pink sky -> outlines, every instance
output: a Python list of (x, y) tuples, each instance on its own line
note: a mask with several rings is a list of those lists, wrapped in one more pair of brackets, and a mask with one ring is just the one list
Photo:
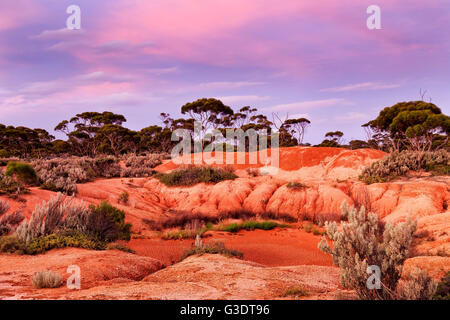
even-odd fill
[[(347, 140), (364, 137), (361, 125), (376, 116), (380, 109), (400, 101), (419, 99), (419, 89), (428, 90), (426, 97), (436, 103), (444, 112), (449, 113), (449, 47), (450, 3), (446, 0), (382, 0), (375, 3), (381, 7), (382, 30), (368, 30), (366, 26), (366, 8), (373, 3), (369, 1), (329, 0), (315, 1), (199, 0), (123, 0), (111, 1), (3, 0), (0, 4), (0, 123), (44, 128), (51, 131), (58, 122), (82, 111), (111, 111), (123, 113), (128, 119), (127, 126), (137, 129), (156, 123), (160, 112), (169, 112), (178, 117), (180, 107), (186, 102), (205, 97), (220, 98), (234, 108), (251, 105), (268, 114), (274, 111), (309, 117), (313, 122), (305, 140), (319, 142), (326, 131), (343, 130)], [(65, 30), (66, 8), (76, 2), (82, 10), (82, 31)]]

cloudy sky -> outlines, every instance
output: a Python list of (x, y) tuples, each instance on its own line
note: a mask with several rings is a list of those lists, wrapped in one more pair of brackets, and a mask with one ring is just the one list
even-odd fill
[[(217, 97), (235, 109), (248, 105), (256, 107), (268, 115), (275, 111), (282, 115), (289, 113), (290, 117), (305, 116), (313, 121), (305, 140), (314, 143), (320, 142), (327, 131), (342, 130), (347, 141), (365, 136), (360, 125), (375, 117), (380, 109), (398, 102), (418, 99), (420, 89), (427, 90), (425, 98), (434, 102), (446, 113), (450, 114), (450, 2), (446, 0), (319, 0), (106, 0), (0, 0), (0, 123), (44, 128), (52, 132), (58, 122), (84, 111), (111, 111), (125, 114), (128, 128), (137, 129), (159, 122), (158, 113), (168, 112), (177, 117), (183, 103), (204, 97)], [(73, 4), (80, 5), (82, 16), (82, 30), (66, 30), (67, 7)], [(367, 7), (372, 3), (381, 7), (382, 30), (370, 30), (366, 27)]]

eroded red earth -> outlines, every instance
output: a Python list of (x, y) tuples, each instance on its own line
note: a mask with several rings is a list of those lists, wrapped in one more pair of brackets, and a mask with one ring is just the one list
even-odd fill
[[(293, 147), (280, 150), (280, 169), (274, 168), (269, 161), (258, 165), (235, 165), (238, 179), (211, 185), (200, 184), (192, 187), (165, 187), (157, 179), (147, 178), (98, 180), (78, 186), (78, 198), (88, 203), (96, 203), (106, 199), (127, 213), (126, 220), (133, 224), (134, 238), (127, 245), (138, 253), (134, 254), (117, 251), (103, 251), (97, 252), (71, 248), (56, 250), (35, 257), (0, 254), (0, 297), (8, 299), (39, 298), (98, 299), (278, 299), (287, 287), (297, 285), (307, 287), (312, 299), (334, 299), (344, 292), (339, 286), (339, 270), (331, 265), (331, 258), (316, 249), (321, 237), (300, 229), (300, 223), (268, 231), (242, 231), (236, 234), (215, 231), (207, 233), (203, 241), (223, 241), (226, 246), (244, 253), (243, 260), (210, 255), (190, 257), (182, 262), (178, 262), (184, 251), (192, 246), (193, 240), (162, 240), (159, 233), (150, 229), (145, 220), (155, 220), (184, 212), (194, 212), (215, 215), (223, 211), (246, 210), (257, 213), (270, 212), (290, 215), (296, 218), (309, 217), (320, 214), (339, 214), (343, 200), (350, 204), (366, 204), (384, 220), (395, 223), (410, 216), (418, 221), (419, 231), (423, 236), (414, 241), (414, 258), (407, 260), (405, 271), (417, 267), (426, 268), (437, 277), (450, 268), (450, 210), (450, 178), (418, 175), (388, 183), (366, 185), (358, 181), (357, 177), (363, 167), (385, 156), (382, 152), (368, 149), (356, 150)], [(65, 271), (69, 264), (78, 264), (82, 271), (82, 290), (72, 291), (65, 288), (37, 290), (31, 286), (31, 277), (36, 271), (53, 270), (67, 277)], [(31, 193), (25, 196), (26, 202), (21, 203), (2, 197), (15, 209), (22, 208), (29, 218), (35, 205), (49, 199), (55, 193), (33, 188)], [(156, 169), (162, 172), (175, 169), (181, 165), (167, 161)], [(295, 192), (285, 186), (290, 181), (302, 182), (306, 187)], [(127, 205), (118, 204), (117, 198), (124, 190), (130, 193), (130, 199)], [(260, 175), (255, 177), (246, 172), (247, 167), (258, 168)]]

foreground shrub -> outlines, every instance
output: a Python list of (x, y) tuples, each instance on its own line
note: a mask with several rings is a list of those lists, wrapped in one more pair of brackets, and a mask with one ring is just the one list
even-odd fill
[(366, 183), (376, 183), (389, 181), (396, 177), (404, 176), (410, 171), (428, 171), (440, 175), (446, 175), (450, 174), (450, 152), (443, 150), (437, 151), (425, 152), (421, 158), (418, 158), (418, 153), (411, 151), (405, 151), (398, 153), (393, 153), (380, 160), (373, 163), (363, 170), (359, 178)]
[(48, 201), (36, 206), (29, 221), (25, 221), (16, 229), (17, 238), (27, 244), (46, 236), (56, 234), (65, 231), (74, 231), (80, 234), (84, 234), (90, 238), (94, 238), (100, 241), (110, 242), (119, 239), (126, 240), (130, 240), (131, 236), (131, 225), (125, 223), (125, 213), (104, 201), (97, 206), (91, 205), (88, 209), (83, 202), (74, 200), (59, 193)]
[(21, 194), (23, 188), (27, 185), (31, 185), (37, 183), (37, 176), (35, 171), (32, 166), (26, 163), (19, 162), (15, 161), (10, 161), (7, 165), (5, 175), (14, 178), (17, 183), (17, 194)]
[(50, 271), (42, 271), (35, 273), (35, 274), (32, 279), (32, 286), (38, 289), (45, 288), (57, 288), (61, 286), (62, 284), (62, 280), (61, 276), (57, 273)]
[(65, 215), (68, 217), (79, 214), (80, 211), (86, 211), (85, 205), (81, 202), (76, 202), (71, 199), (66, 197), (59, 193), (48, 201), (36, 206), (29, 221), (25, 221), (17, 228), (16, 233), (19, 239), (24, 242), (28, 243), (40, 237), (54, 233), (62, 229), (64, 221), (63, 219)]
[(238, 177), (233, 173), (219, 168), (205, 167), (191, 167), (184, 169), (179, 169), (166, 174), (158, 174), (156, 177), (163, 183), (168, 186), (189, 186), (194, 185), (199, 183), (214, 184), (226, 180), (233, 180)]
[[(345, 201), (342, 206), (342, 215), (347, 217), (348, 221), (341, 224), (342, 229), (338, 229), (337, 222), (325, 223), (326, 232), (329, 238), (335, 242), (332, 250), (324, 237), (319, 244), (319, 249), (332, 255), (333, 263), (340, 268), (341, 274), (340, 279), (342, 285), (355, 290), (361, 299), (396, 299), (395, 291), (402, 272), (404, 262), (407, 257), (414, 233), (417, 227), (416, 222), (409, 221), (395, 225), (386, 224), (383, 231), (380, 226), (377, 214), (367, 213), (363, 207), (358, 211), (354, 208), (348, 208)], [(368, 278), (367, 268), (373, 265), (378, 266), (381, 271), (381, 280), (382, 286), (381, 290), (368, 289), (366, 282)]]

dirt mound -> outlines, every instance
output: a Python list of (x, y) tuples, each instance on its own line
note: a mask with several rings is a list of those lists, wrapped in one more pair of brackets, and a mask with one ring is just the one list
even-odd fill
[(66, 298), (77, 299), (185, 299), (191, 300), (210, 299), (279, 299), (287, 289), (293, 287), (302, 287), (310, 294), (310, 298), (321, 298), (330, 297), (330, 292), (336, 292), (339, 288), (339, 270), (333, 267), (309, 266), (279, 267), (268, 267), (255, 263), (232, 258), (224, 257), (220, 255), (204, 255), (190, 257), (179, 263), (150, 275), (140, 282), (131, 282), (115, 284), (110, 284), (69, 294)]
[[(230, 154), (224, 153), (213, 153), (212, 156), (195, 154), (183, 156), (173, 160), (167, 161), (154, 169), (160, 172), (166, 172), (178, 168), (187, 164), (196, 164), (209, 165), (217, 166), (221, 167), (230, 166), (236, 170), (240, 170), (250, 168), (259, 168), (260, 172), (286, 178), (292, 178), (324, 179), (328, 178), (335, 179), (346, 179), (357, 176), (362, 168), (377, 160), (381, 159), (387, 154), (381, 151), (370, 149), (365, 149), (351, 150), (339, 148), (295, 147), (267, 150), (267, 157), (262, 157), (259, 152), (241, 153), (237, 152), (231, 155), (229, 160)], [(279, 163), (273, 160), (272, 156), (279, 158)], [(195, 161), (195, 157), (204, 156), (199, 161)]]
[(155, 179), (149, 180), (144, 186), (157, 200), (160, 205), (176, 212), (194, 212), (213, 215), (222, 212), (241, 210), (248, 210), (256, 213), (269, 212), (288, 214), (296, 218), (303, 217), (311, 218), (320, 214), (339, 214), (342, 202), (346, 201), (349, 205), (364, 206), (372, 211), (377, 213), (388, 222), (395, 222), (404, 220), (409, 216), (416, 218), (439, 214), (449, 210), (446, 204), (450, 202), (450, 177), (438, 177), (418, 178), (408, 181), (404, 181), (367, 185), (354, 181), (339, 182), (313, 181), (304, 182), (304, 187), (298, 190), (291, 189), (287, 185), (287, 181), (276, 177), (264, 176), (253, 178), (239, 178), (232, 181), (224, 181), (214, 185), (199, 184), (189, 188), (181, 187), (167, 187)]
[(143, 257), (120, 251), (113, 250), (103, 251), (96, 251), (71, 248), (53, 250), (44, 254), (33, 256), (23, 256), (3, 254), (0, 255), (0, 298), (12, 299), (29, 298), (49, 298), (63, 294), (70, 291), (65, 285), (57, 289), (51, 289), (37, 290), (32, 287), (31, 280), (34, 273), (41, 271), (50, 270), (59, 273), (65, 282), (71, 274), (67, 274), (67, 268), (72, 265), (80, 266), (81, 276), (81, 287), (84, 289), (99, 285), (103, 282), (114, 279), (140, 280), (163, 267), (162, 263), (154, 259), (147, 257)]

